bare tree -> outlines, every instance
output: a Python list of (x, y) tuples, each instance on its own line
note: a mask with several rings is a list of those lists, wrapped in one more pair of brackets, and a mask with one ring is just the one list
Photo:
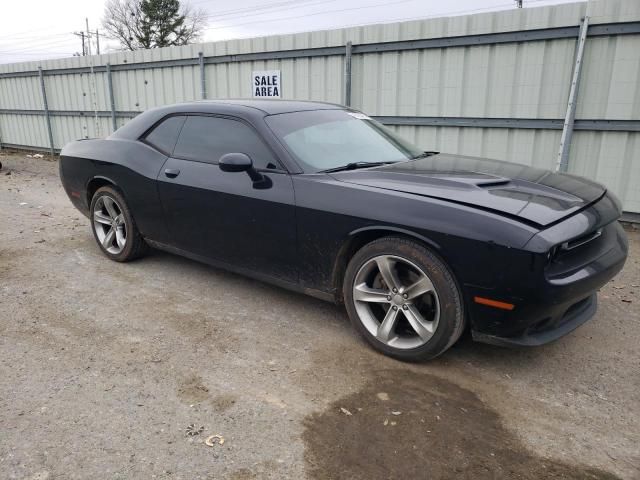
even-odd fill
[(194, 43), (200, 39), (203, 31), (207, 25), (207, 14), (205, 10), (192, 8), (189, 4), (183, 4), (182, 9), (182, 15), (186, 19), (178, 32), (177, 41), (181, 42), (180, 45), (184, 45)]
[(103, 27), (106, 31), (106, 36), (119, 41), (123, 49), (128, 50), (135, 50), (141, 47), (138, 39), (141, 37), (139, 22), (141, 16), (139, 0), (108, 0), (105, 6), (105, 13), (102, 23)]
[(102, 24), (108, 38), (118, 40), (123, 50), (132, 50), (185, 45), (196, 42), (200, 37), (206, 25), (206, 13), (202, 10), (195, 10), (184, 4), (180, 4), (179, 0), (107, 0)]

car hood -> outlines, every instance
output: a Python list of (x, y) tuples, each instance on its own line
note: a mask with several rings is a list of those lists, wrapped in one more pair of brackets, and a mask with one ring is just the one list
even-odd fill
[(401, 192), (449, 201), (499, 213), (541, 226), (548, 226), (578, 211), (602, 197), (606, 190), (603, 186), (583, 178), (496, 160), (446, 154), (439, 154), (433, 156), (374, 168), (346, 171), (330, 174), (336, 179), (343, 182)]

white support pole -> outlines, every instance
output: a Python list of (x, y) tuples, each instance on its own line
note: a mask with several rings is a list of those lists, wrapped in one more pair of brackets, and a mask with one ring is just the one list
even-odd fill
[(347, 106), (351, 106), (352, 98), (351, 99), (352, 89), (352, 42), (350, 41), (346, 43), (345, 49), (345, 53), (344, 90), (345, 88), (344, 97), (344, 104)]
[(198, 54), (199, 72), (200, 78), (201, 100), (205, 100), (207, 96), (206, 93), (206, 87), (205, 70), (204, 57), (203, 52), (199, 52)]
[(94, 130), (96, 138), (101, 136), (100, 123), (98, 117), (97, 94), (97, 90), (96, 77), (94, 69), (94, 61), (92, 56), (91, 41), (91, 34), (89, 27), (88, 18), (86, 18), (87, 39), (88, 55), (90, 70), (90, 80), (91, 100), (93, 105), (94, 113)]
[(577, 100), (583, 60), (584, 49), (586, 41), (589, 22), (589, 16), (585, 16), (582, 21), (580, 29), (575, 62), (570, 89), (567, 108), (556, 166), (556, 171), (565, 172), (568, 170), (569, 157), (572, 138), (574, 127), (576, 104)]
[(43, 71), (41, 66), (39, 66), (38, 69), (43, 105), (43, 107), (47, 129), (50, 151), (51, 156), (53, 157), (55, 153), (51, 122), (51, 116), (49, 111), (47, 98)]
[(114, 133), (117, 129), (116, 115), (115, 100), (114, 95), (112, 74), (111, 67), (109, 61), (106, 65), (107, 84), (109, 97), (112, 129)]

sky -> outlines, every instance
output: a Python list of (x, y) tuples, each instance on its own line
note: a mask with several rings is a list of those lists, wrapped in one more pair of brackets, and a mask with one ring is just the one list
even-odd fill
[[(188, 0), (191, 7), (206, 11), (208, 23), (202, 41), (212, 41), (327, 29), (367, 24), (381, 23), (451, 15), (458, 15), (516, 8), (514, 0), (265, 0)], [(54, 58), (67, 57), (81, 51), (81, 39), (72, 32), (86, 31), (85, 17), (89, 22), (89, 28), (93, 31), (100, 29), (104, 11), (104, 0), (3, 0), (0, 10), (2, 14), (0, 34), (0, 64)], [(532, 8), (551, 4), (566, 3), (574, 0), (524, 0), (524, 8)], [(101, 53), (118, 50), (118, 43), (100, 37)], [(97, 47), (92, 43), (93, 54)]]

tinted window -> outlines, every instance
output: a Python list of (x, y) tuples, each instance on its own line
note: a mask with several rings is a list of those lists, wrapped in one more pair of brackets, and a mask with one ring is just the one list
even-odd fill
[(149, 133), (145, 136), (145, 141), (159, 150), (170, 156), (172, 153), (185, 118), (184, 116), (172, 116), (163, 121), (159, 124)]
[(173, 155), (180, 158), (216, 164), (221, 156), (228, 153), (245, 153), (252, 158), (255, 168), (261, 169), (270, 168), (277, 168), (277, 163), (273, 156), (252, 128), (239, 121), (222, 118), (202, 116), (188, 116), (180, 135)]
[(422, 149), (411, 144), (384, 126), (363, 114), (341, 110), (318, 110), (279, 114), (266, 117), (267, 124), (285, 144), (290, 151), (299, 161), (306, 172), (315, 172), (345, 165), (352, 162), (396, 162), (408, 160), (422, 153)]

